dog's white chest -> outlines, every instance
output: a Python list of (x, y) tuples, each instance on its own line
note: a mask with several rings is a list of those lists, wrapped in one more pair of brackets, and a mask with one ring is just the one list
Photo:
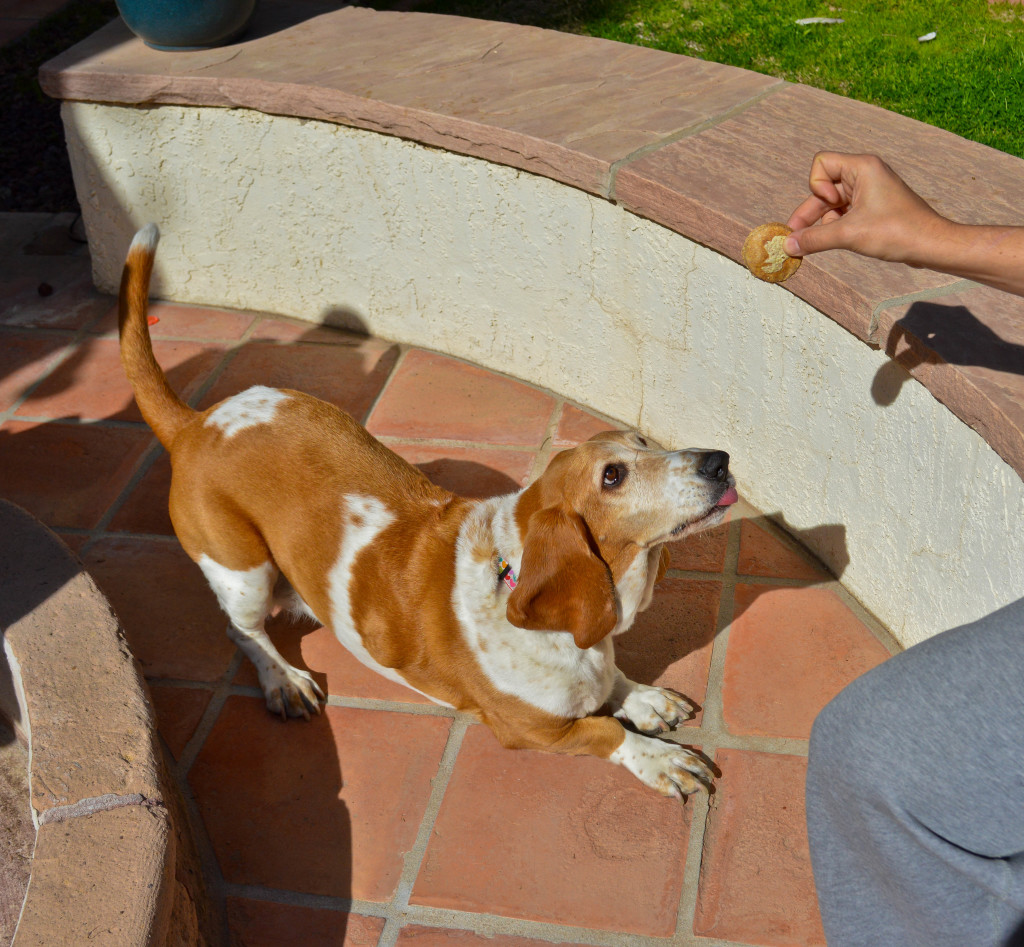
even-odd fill
[(611, 693), (615, 677), (614, 653), (611, 640), (607, 638), (588, 650), (578, 649), (569, 633), (532, 631), (518, 628), (503, 620), (491, 623), (463, 623), (463, 631), (469, 645), (485, 674), (497, 689), (556, 716), (575, 719), (592, 714), (606, 702)]
[(615, 680), (614, 650), (611, 640), (607, 638), (588, 650), (579, 649), (568, 632), (533, 631), (514, 627), (505, 617), (506, 594), (498, 588), (497, 574), (487, 564), (475, 561), (468, 554), (457, 557), (457, 578), (453, 601), (462, 635), (483, 672), (496, 689), (556, 716), (575, 719), (592, 714), (607, 701)]
[(510, 508), (503, 508), (498, 501), (494, 501), (477, 517), (467, 523), (460, 536), (456, 558), (456, 580), (452, 600), (461, 633), (484, 674), (497, 690), (515, 697), (532, 706), (562, 718), (577, 719), (594, 713), (609, 700), (616, 677), (613, 643), (609, 637), (586, 651), (578, 648), (569, 632), (534, 631), (513, 626), (506, 618), (507, 593), (499, 579), (495, 561), (488, 551), (497, 548), (512, 550), (520, 546), (511, 539), (517, 534)]
[(638, 613), (649, 605), (653, 592), (653, 585), (657, 574), (654, 562), (659, 553), (652, 554), (645, 552), (636, 557), (623, 577), (618, 581), (616, 588), (620, 613), (620, 619), (612, 634), (617, 636), (631, 627)]

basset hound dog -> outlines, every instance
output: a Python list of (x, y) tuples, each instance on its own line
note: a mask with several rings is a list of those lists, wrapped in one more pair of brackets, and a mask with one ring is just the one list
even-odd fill
[(204, 574), (230, 621), (229, 636), (255, 665), (269, 711), (287, 718), (318, 712), (325, 696), (310, 675), (286, 662), (265, 633), (264, 622), (284, 593), (292, 607), (331, 629), (346, 649), (380, 674), (486, 723), (504, 746), (602, 757), (625, 767), (651, 788), (676, 799), (710, 784), (713, 773), (700, 757), (676, 743), (655, 738), (694, 713), (688, 700), (667, 689), (632, 682), (615, 666), (613, 642), (651, 602), (653, 587), (668, 565), (667, 543), (719, 523), (737, 496), (724, 451), (665, 450), (634, 432), (608, 431), (554, 456), (543, 475), (513, 495), (477, 501), (444, 490), (379, 442), (343, 410), (298, 391), (255, 386), (199, 413), (175, 394), (154, 357), (147, 324), (148, 292), (159, 232), (152, 224), (138, 232), (127, 255), (118, 302), (123, 364), (142, 415), (171, 456), (170, 515), (180, 543)]

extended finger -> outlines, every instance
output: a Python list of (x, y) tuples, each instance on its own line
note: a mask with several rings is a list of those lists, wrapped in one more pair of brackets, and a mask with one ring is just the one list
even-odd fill
[(812, 194), (803, 201), (792, 214), (788, 222), (789, 229), (798, 230), (810, 226), (822, 218), (823, 214), (829, 211), (834, 206)]

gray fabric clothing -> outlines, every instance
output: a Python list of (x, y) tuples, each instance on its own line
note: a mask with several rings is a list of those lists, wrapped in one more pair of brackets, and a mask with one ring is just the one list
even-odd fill
[(897, 655), (850, 684), (818, 716), (811, 735), (807, 787), (807, 814), (812, 864), (829, 947), (986, 947), (1024, 944), (1024, 598), (972, 624), (948, 631)]

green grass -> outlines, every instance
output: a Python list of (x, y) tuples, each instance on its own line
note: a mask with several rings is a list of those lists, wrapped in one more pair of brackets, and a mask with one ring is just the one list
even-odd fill
[[(990, 4), (985, 0), (853, 0), (774, 2), (764, 0), (540, 0), (429, 0), (415, 5), (418, 10), (520, 22), (578, 32), (738, 66), (868, 102), (945, 129), (1024, 158), (1024, 5)], [(794, 20), (815, 16), (843, 18), (844, 24), (797, 27)], [(935, 30), (937, 39), (921, 44), (917, 37)]]

